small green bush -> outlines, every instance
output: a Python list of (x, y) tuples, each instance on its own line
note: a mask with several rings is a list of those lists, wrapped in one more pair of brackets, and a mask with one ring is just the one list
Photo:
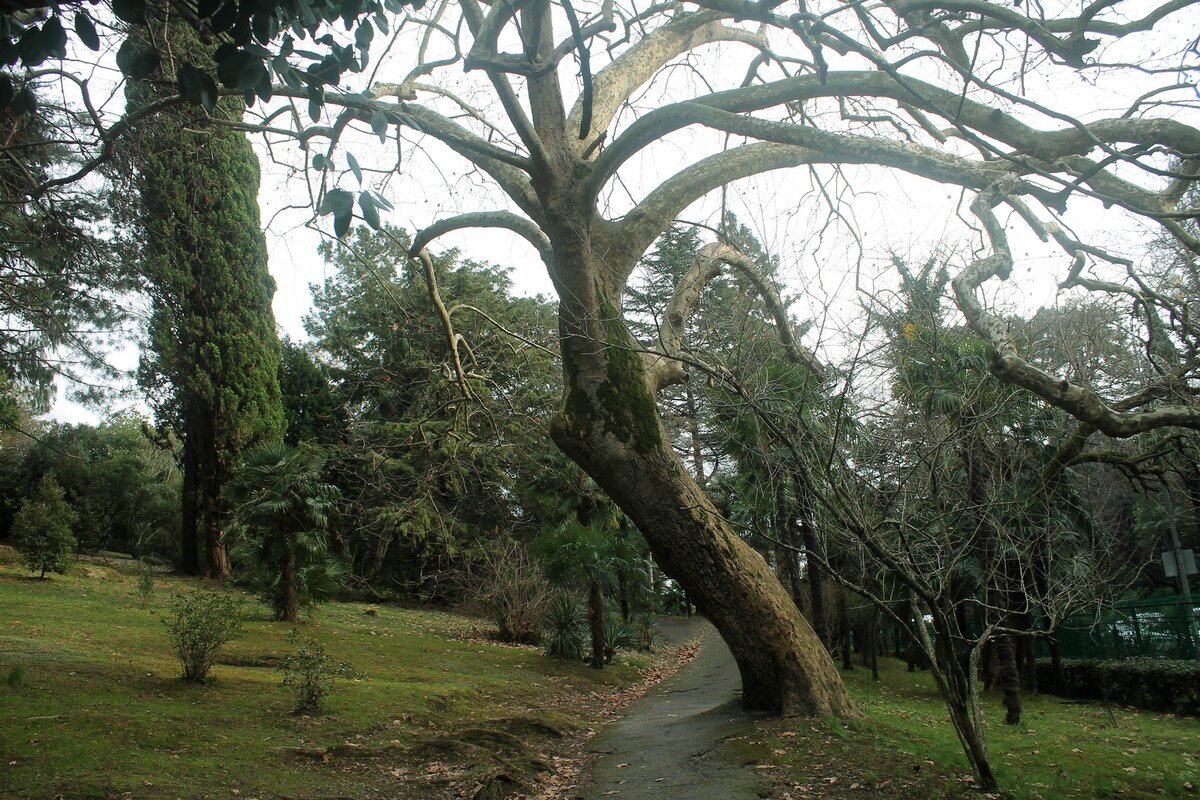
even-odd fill
[(608, 619), (604, 627), (604, 660), (606, 664), (611, 664), (618, 650), (627, 649), (633, 646), (635, 639), (633, 631), (621, 621), (616, 619)]
[(154, 592), (154, 575), (152, 566), (143, 559), (140, 563), (140, 567), (138, 587), (138, 594), (141, 608), (146, 607)]
[(561, 592), (551, 604), (545, 617), (544, 626), (545, 653), (549, 656), (562, 660), (577, 662), (583, 660), (583, 654), (588, 635), (586, 615), (582, 604), (567, 594)]
[(1053, 687), (1051, 661), (1045, 659), (1037, 661), (1039, 685), (1052, 688), (1054, 694), (1079, 699), (1104, 701), (1147, 710), (1164, 711), (1200, 717), (1200, 662), (1172, 660), (1136, 659), (1107, 661), (1093, 660), (1064, 660), (1063, 665), (1063, 686)]
[[(283, 674), (282, 685), (291, 687), (296, 698), (295, 714), (320, 712), (324, 700), (331, 692), (336, 678), (350, 679), (363, 677), (347, 663), (334, 660), (327, 655), (323, 646), (311, 639), (305, 639), (297, 648), (296, 653), (286, 656), (280, 668)], [(295, 644), (299, 636), (294, 629), (289, 635), (289, 641)]]
[(650, 652), (661, 638), (658, 624), (653, 614), (647, 612), (638, 616), (634, 623), (633, 632), (635, 644), (638, 650), (644, 652)]
[(10, 669), (7, 675), (6, 681), (8, 686), (15, 690), (20, 690), (25, 684), (27, 672), (24, 666), (15, 666)]
[(190, 682), (204, 683), (221, 647), (241, 635), (244, 603), (234, 595), (212, 592), (194, 592), (174, 596), (170, 606), (171, 616), (164, 621), (181, 665), (183, 679)]

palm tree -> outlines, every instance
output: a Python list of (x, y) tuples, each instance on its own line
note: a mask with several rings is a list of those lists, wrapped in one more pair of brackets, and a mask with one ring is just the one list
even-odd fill
[(604, 597), (605, 591), (612, 588), (622, 569), (629, 567), (630, 550), (620, 544), (610, 516), (586, 525), (572, 519), (564, 523), (537, 542), (537, 547), (542, 556), (545, 572), (549, 580), (560, 585), (583, 583), (587, 588), (587, 613), (592, 643), (591, 667), (602, 669), (605, 662), (605, 620)]
[(328, 578), (344, 573), (339, 565), (331, 565), (324, 534), (340, 491), (323, 479), (326, 457), (320, 449), (309, 445), (289, 446), (280, 442), (271, 442), (258, 447), (249, 453), (244, 464), (229, 485), (229, 495), (235, 504), (235, 517), (251, 534), (249, 553), (273, 575), (267, 591), (273, 602), (277, 620), (293, 622), (297, 620), (300, 587), (310, 599), (317, 595), (313, 572)]

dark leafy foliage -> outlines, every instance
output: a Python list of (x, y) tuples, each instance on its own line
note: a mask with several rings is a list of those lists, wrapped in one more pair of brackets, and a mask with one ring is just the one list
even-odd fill
[(1051, 665), (1049, 659), (1038, 661), (1039, 682), (1061, 696), (1089, 700), (1097, 700), (1154, 711), (1165, 711), (1200, 717), (1200, 663), (1193, 661), (1178, 661), (1147, 659), (1137, 659), (1110, 661), (1088, 660), (1066, 660), (1063, 664), (1063, 685), (1054, 687)]
[[(218, 82), (227, 89), (241, 90), (247, 102), (271, 99), (274, 80), (295, 88), (305, 87), (311, 100), (319, 106), (325, 86), (339, 84), (344, 73), (359, 72), (367, 67), (369, 48), (377, 30), (385, 35), (389, 28), (388, 14), (398, 13), (404, 6), (421, 7), (424, 0), (199, 0), (186, 16), (201, 34), (223, 41), (212, 65), (203, 66), (183, 61), (173, 73), (179, 93), (190, 102), (212, 110), (218, 93)], [(70, 32), (85, 47), (93, 51), (101, 49), (96, 20), (105, 13), (75, 2), (15, 0), (0, 17), (0, 66), (32, 68), (66, 56)], [(116, 61), (127, 77), (136, 80), (150, 75), (162, 60), (164, 43), (130, 40), (121, 48)], [(155, 0), (111, 0), (107, 7), (117, 19), (133, 27), (146, 26), (162, 8)], [(34, 95), (13, 82), (9, 75), (0, 73), (0, 108), (22, 113), (35, 107)], [(354, 33), (354, 42), (343, 44), (322, 27), (339, 22)]]

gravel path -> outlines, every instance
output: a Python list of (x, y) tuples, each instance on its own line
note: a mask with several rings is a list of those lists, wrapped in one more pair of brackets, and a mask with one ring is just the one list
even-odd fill
[(740, 677), (731, 653), (710, 623), (697, 619), (664, 621), (660, 629), (665, 639), (674, 643), (704, 634), (704, 641), (695, 658), (674, 677), (651, 690), (645, 697), (631, 705), (625, 716), (597, 735), (589, 746), (597, 758), (593, 768), (593, 783), (579, 795), (589, 800), (611, 797), (653, 800), (750, 800), (764, 795), (768, 784), (761, 771), (747, 768), (733, 738), (749, 733), (757, 716), (743, 711), (739, 706)]

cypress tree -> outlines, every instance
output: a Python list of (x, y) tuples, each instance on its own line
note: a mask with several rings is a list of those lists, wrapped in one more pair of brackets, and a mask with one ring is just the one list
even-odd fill
[[(226, 577), (229, 565), (222, 540), (223, 486), (235, 470), (245, 447), (282, 436), (284, 421), (278, 378), (280, 347), (270, 306), (275, 284), (269, 274), (257, 200), (260, 176), (257, 160), (244, 134), (217, 122), (240, 121), (244, 108), (241, 100), (225, 98), (210, 113), (198, 106), (179, 106), (147, 118), (135, 133), (130, 160), (139, 202), (135, 215), (140, 242), (139, 262), (152, 302), (148, 347), (140, 367), (140, 377), (163, 421), (175, 427), (183, 440), (182, 568), (199, 573), (198, 539), (202, 531), (209, 577)], [(168, 42), (160, 68), (143, 80), (128, 82), (127, 98), (132, 108), (176, 91), (171, 77), (187, 64), (212, 69), (211, 48), (168, 8), (150, 16), (150, 25), (131, 34)]]

